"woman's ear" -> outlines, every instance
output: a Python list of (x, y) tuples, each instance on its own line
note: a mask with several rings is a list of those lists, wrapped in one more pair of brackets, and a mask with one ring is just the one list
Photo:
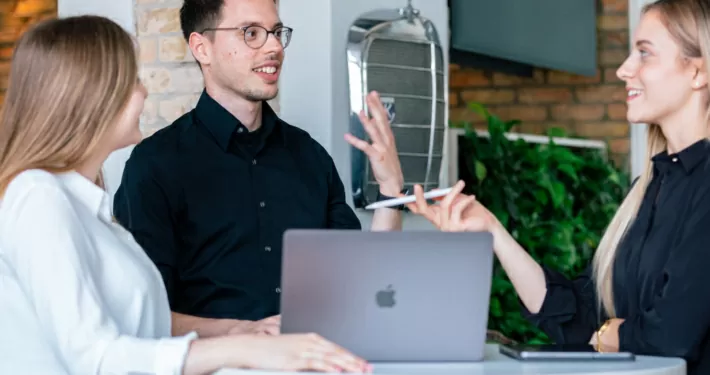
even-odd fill
[(695, 69), (695, 73), (692, 80), (692, 88), (697, 90), (698, 89), (702, 89), (706, 87), (708, 83), (708, 74), (705, 68), (705, 64), (703, 63), (702, 59), (693, 59), (692, 63)]

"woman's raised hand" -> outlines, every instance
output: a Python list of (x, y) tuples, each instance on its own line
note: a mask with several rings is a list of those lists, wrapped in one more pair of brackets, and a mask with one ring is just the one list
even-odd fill
[(437, 204), (431, 205), (427, 204), (422, 187), (419, 185), (414, 186), (414, 193), (417, 201), (406, 205), (412, 212), (422, 215), (435, 225), (439, 230), (453, 232), (469, 231), (473, 232), (482, 231), (490, 231), (496, 221), (495, 216), (479, 202), (477, 201), (475, 196), (466, 195), (461, 193), (465, 185), (464, 181), (459, 181), (445, 197)]
[(438, 204), (428, 205), (424, 198), (421, 186), (415, 186), (416, 203), (406, 205), (410, 210), (425, 217), (442, 231), (455, 232), (490, 232), (493, 237), (493, 250), (523, 303), (530, 312), (539, 312), (547, 291), (544, 271), (528, 253), (516, 241), (497, 218), (473, 196), (469, 196), (461, 193), (465, 184), (460, 180), (452, 189)]

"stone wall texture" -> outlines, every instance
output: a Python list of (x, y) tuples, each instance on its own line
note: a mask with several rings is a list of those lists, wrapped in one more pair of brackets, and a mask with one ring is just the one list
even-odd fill
[(143, 133), (148, 135), (167, 125), (186, 112), (193, 108), (203, 88), (202, 75), (181, 34), (179, 19), (179, 10), (182, 0), (136, 0), (135, 10), (136, 30), (140, 51), (141, 77), (149, 93), (141, 121)]

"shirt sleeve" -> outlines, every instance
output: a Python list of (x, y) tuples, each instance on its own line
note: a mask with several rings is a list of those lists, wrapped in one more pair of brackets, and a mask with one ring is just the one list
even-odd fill
[(591, 265), (579, 276), (572, 281), (560, 273), (547, 267), (543, 267), (547, 290), (540, 312), (533, 314), (521, 303), (523, 314), (526, 318), (548, 335), (553, 341), (559, 344), (587, 344), (598, 326), (599, 320), (597, 312), (595, 287), (591, 277)]
[(40, 183), (7, 192), (3, 203), (7, 219), (2, 235), (9, 261), (15, 268), (18, 280), (35, 310), (40, 328), (62, 357), (70, 373), (83, 374), (121, 374), (134, 373), (164, 375), (181, 375), (185, 357), (194, 334), (182, 337), (170, 337), (159, 339), (144, 339), (121, 334), (112, 316), (106, 312), (104, 299), (112, 297), (100, 294), (98, 286), (101, 281), (97, 278), (101, 265), (92, 243), (68, 198), (58, 185)]
[[(533, 314), (519, 301), (522, 307), (523, 315), (533, 324), (540, 328), (555, 342), (561, 344), (587, 344), (591, 339), (593, 334), (599, 327), (602, 321), (607, 319), (606, 315), (598, 306), (594, 281), (592, 277), (592, 264), (590, 263), (583, 273), (573, 280), (569, 279), (561, 273), (546, 266), (542, 266), (545, 277), (547, 291), (539, 313)], [(638, 180), (637, 176), (630, 185), (629, 191), (633, 188)]]
[(175, 309), (176, 293), (176, 283), (178, 279), (177, 259), (178, 243), (174, 228), (174, 222), (173, 207), (171, 207), (168, 192), (159, 178), (159, 173), (155, 169), (149, 157), (139, 154), (138, 145), (125, 165), (121, 183), (114, 196), (113, 211), (115, 218), (124, 228), (130, 232), (159, 270), (163, 279), (171, 306)]
[(710, 190), (693, 205), (694, 209), (686, 219), (682, 237), (671, 251), (663, 271), (663, 286), (651, 305), (626, 318), (619, 328), (619, 342), (620, 350), (650, 355), (660, 355), (681, 357), (691, 361), (697, 360), (701, 354), (699, 350), (701, 343), (705, 340), (710, 324), (710, 294), (707, 289), (710, 284), (710, 253), (707, 248), (710, 243)]

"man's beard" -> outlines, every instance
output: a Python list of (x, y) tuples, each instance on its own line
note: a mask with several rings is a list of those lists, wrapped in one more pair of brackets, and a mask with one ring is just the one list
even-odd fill
[(274, 98), (278, 95), (278, 88), (272, 92), (270, 91), (254, 89), (247, 89), (242, 91), (241, 93), (244, 98), (250, 101), (258, 102), (259, 101), (266, 101), (270, 100)]

